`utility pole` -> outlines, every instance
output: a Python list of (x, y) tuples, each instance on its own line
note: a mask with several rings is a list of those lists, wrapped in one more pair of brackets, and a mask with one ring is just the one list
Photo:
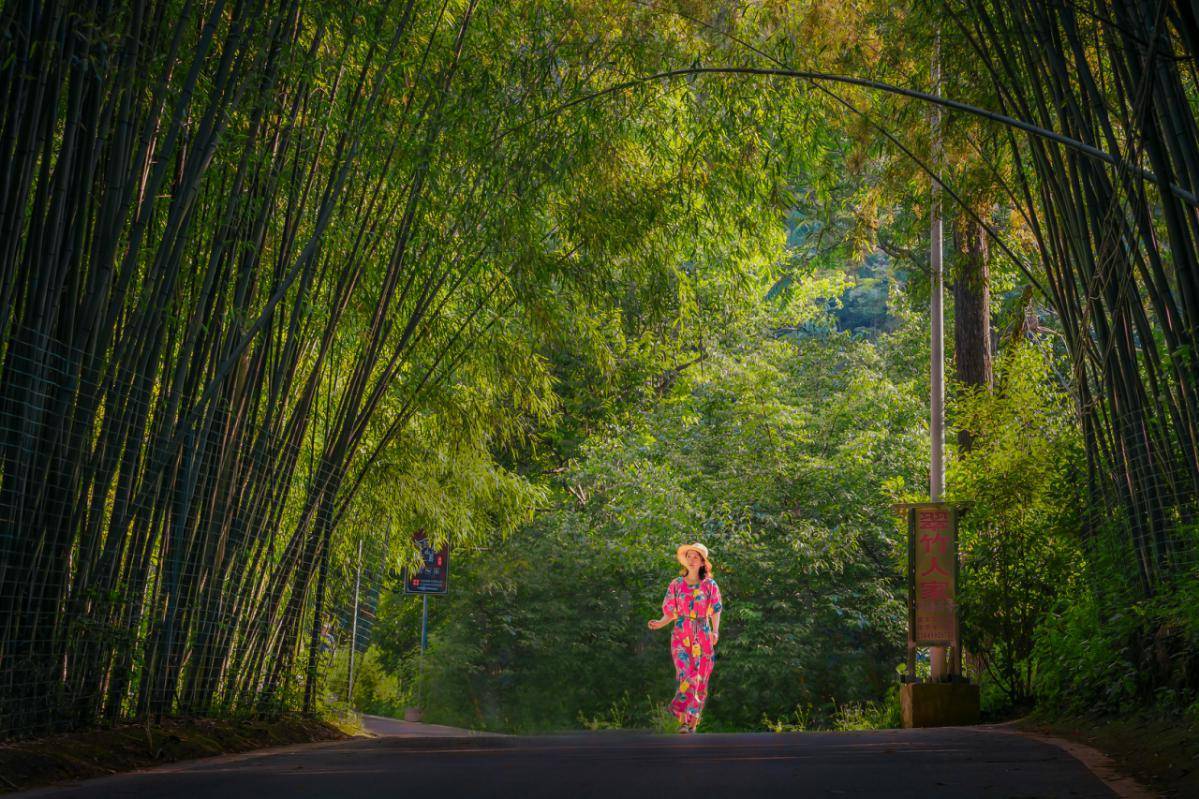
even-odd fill
[[(957, 510), (944, 502), (945, 478), (944, 445), (944, 324), (943, 215), (940, 176), (945, 171), (940, 107), (933, 107), (930, 118), (932, 181), (930, 189), (930, 443), (929, 502), (896, 506), (905, 508), (908, 522), (909, 633), (907, 674), (900, 688), (900, 710), (903, 727), (920, 727), (973, 724), (979, 719), (980, 687), (960, 680), (960, 619), (957, 605), (958, 581)], [(930, 682), (922, 684), (916, 680), (914, 671), (917, 643), (923, 641), (929, 646)], [(932, 93), (941, 93), (940, 30), (934, 38), (931, 71)], [(954, 665), (947, 664), (947, 648), (953, 648)]]
[[(931, 329), (930, 388), (930, 428), (931, 446), (930, 469), (930, 500), (937, 503), (943, 500), (945, 476), (944, 461), (944, 346), (943, 319), (943, 229), (941, 187), (937, 180), (933, 180), (931, 188), (930, 217), (931, 221), (930, 240), (930, 325)], [(931, 162), (936, 173), (940, 175), (943, 169), (943, 151), (940, 105), (932, 106), (931, 133)], [(944, 680), (946, 657), (945, 647), (929, 647), (931, 678), (934, 682)], [(940, 43), (939, 32), (935, 42), (932, 63), (932, 92), (939, 95), (941, 90)]]

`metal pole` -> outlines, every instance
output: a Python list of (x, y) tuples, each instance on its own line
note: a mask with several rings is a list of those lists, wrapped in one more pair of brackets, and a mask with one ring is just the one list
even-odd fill
[(427, 627), (428, 605), (428, 594), (422, 595), (422, 613), (420, 647), (420, 653), (418, 665), (418, 693), (417, 702), (419, 707), (423, 709), (423, 697), (424, 681), (423, 672), (424, 668), (425, 654), (427, 647)]
[(421, 635), (421, 649), (422, 657), (427, 648), (427, 627), (428, 605), (428, 594), (422, 596), (423, 605), (422, 612)]
[[(943, 319), (943, 227), (940, 184), (932, 180), (930, 211), (931, 224), (930, 237), (930, 270), (931, 276), (930, 299), (931, 352), (930, 367), (930, 434), (931, 438), (930, 491), (931, 502), (942, 502), (944, 490), (944, 342)], [(939, 105), (932, 108), (931, 130), (932, 146), (931, 159), (934, 169), (940, 172), (943, 166), (941, 112)], [(931, 679), (936, 682), (944, 678), (946, 655), (944, 647), (930, 647)], [(939, 33), (932, 60), (933, 93), (939, 92), (941, 81), (939, 58)]]
[(353, 693), (355, 658), (359, 610), (360, 588), (362, 569), (362, 551), (363, 543), (361, 539), (358, 543), (358, 560), (354, 596), (351, 643), (349, 655), (349, 663), (347, 683), (347, 703), (353, 708)]

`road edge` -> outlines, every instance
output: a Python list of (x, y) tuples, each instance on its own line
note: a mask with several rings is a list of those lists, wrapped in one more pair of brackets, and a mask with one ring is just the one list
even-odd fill
[(0, 742), (0, 796), (21, 795), (25, 792), (62, 786), (123, 774), (224, 757), (234, 757), (273, 749), (335, 743), (355, 737), (334, 724), (320, 720), (286, 716), (273, 720), (248, 720), (173, 718), (157, 724), (126, 724), (24, 740)]
[(1094, 747), (1065, 738), (1025, 729), (1020, 726), (1024, 719), (999, 724), (979, 725), (973, 729), (1001, 734), (1018, 735), (1062, 749), (1081, 763), (1121, 799), (1162, 799), (1162, 795), (1146, 786), (1120, 768), (1111, 756)]

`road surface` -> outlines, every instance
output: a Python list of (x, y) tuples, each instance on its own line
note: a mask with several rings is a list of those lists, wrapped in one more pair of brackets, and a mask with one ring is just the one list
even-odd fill
[(658, 799), (698, 790), (710, 797), (954, 797), (1116, 797), (1087, 767), (1059, 747), (1012, 733), (978, 728), (952, 728), (869, 732), (668, 736), (612, 732), (530, 737), (466, 735), (447, 727), (418, 734), (420, 724), (368, 722), (383, 737), (304, 745), (196, 761), (24, 793), (19, 797), (101, 798), (272, 799), (418, 797), (484, 797), (534, 799), (541, 797), (647, 797)]

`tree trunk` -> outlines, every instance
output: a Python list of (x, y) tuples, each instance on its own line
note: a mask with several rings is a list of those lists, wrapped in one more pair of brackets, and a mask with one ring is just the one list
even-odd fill
[[(956, 379), (963, 386), (990, 389), (993, 383), (990, 321), (989, 256), (987, 232), (979, 222), (972, 218), (963, 216), (959, 218), (955, 228), (956, 264), (954, 284), (954, 356)], [(957, 436), (960, 449), (967, 452), (972, 447), (972, 436), (969, 430), (959, 429)]]

